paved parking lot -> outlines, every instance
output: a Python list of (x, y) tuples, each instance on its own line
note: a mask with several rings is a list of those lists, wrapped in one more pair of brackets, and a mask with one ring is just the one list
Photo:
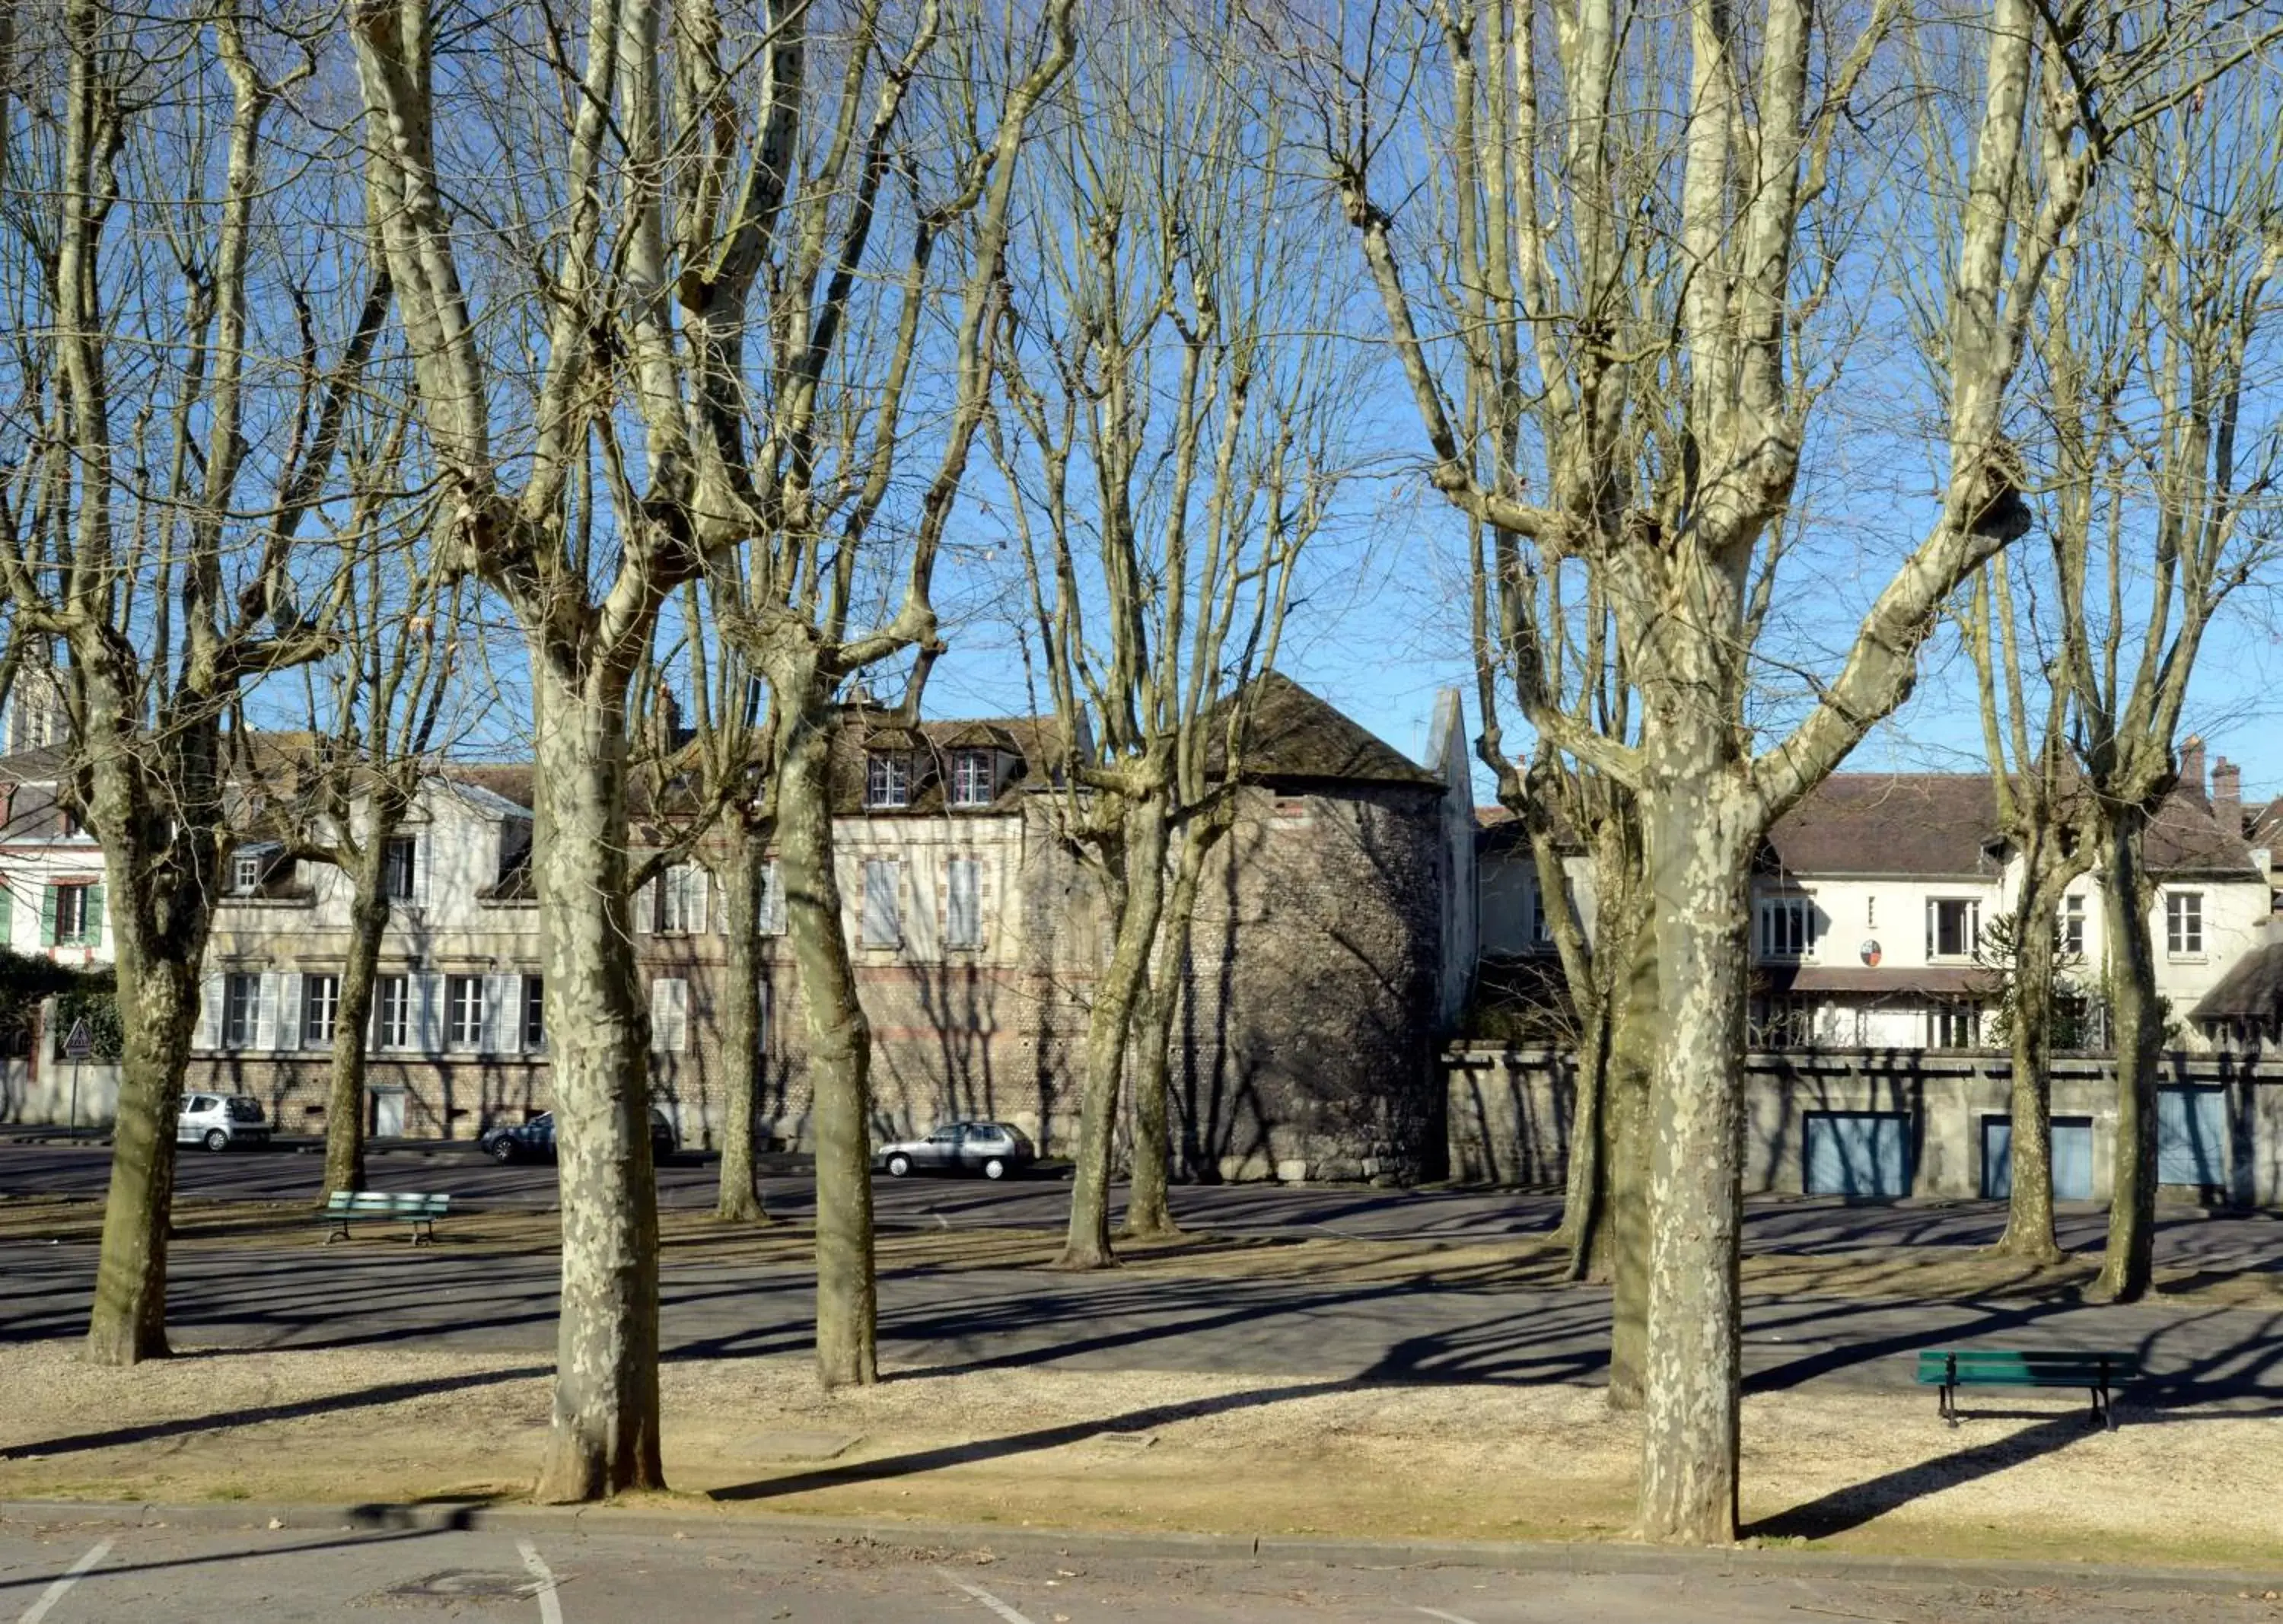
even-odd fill
[(2009, 1581), (2003, 1575), (1812, 1577), (1740, 1556), (1695, 1559), (1671, 1572), (1595, 1574), (1434, 1565), (1361, 1565), (1297, 1561), (1138, 1558), (1083, 1547), (1000, 1552), (962, 1544), (935, 1548), (728, 1530), (701, 1517), (685, 1532), (588, 1534), (566, 1526), (514, 1531), (221, 1529), (58, 1524), (0, 1524), (0, 1620), (23, 1624), (169, 1624), (199, 1618), (276, 1624), (374, 1616), (510, 1624), (651, 1624), (655, 1620), (767, 1620), (799, 1624), (1081, 1624), (1101, 1619), (1153, 1624), (1523, 1624), (1539, 1620), (1687, 1620), (1715, 1624), (1812, 1624), (1816, 1618), (1905, 1621), (2174, 1620), (2180, 1624), (2229, 1624), (2278, 1617), (2273, 1604), (2181, 1586)]

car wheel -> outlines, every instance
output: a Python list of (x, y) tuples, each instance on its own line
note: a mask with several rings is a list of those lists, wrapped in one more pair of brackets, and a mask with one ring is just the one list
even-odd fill
[(210, 1152), (220, 1152), (226, 1150), (230, 1143), (229, 1136), (221, 1128), (207, 1130), (203, 1139), (204, 1147)]
[(911, 1169), (911, 1162), (908, 1157), (900, 1154), (892, 1156), (885, 1162), (885, 1169), (892, 1177), (901, 1178), (907, 1176)]
[(1002, 1179), (1007, 1172), (1007, 1164), (1003, 1159), (993, 1157), (984, 1164), (982, 1170), (984, 1175), (986, 1179), (995, 1181)]
[(489, 1153), (495, 1161), (502, 1165), (510, 1164), (515, 1157), (515, 1145), (511, 1140), (503, 1138), (494, 1142), (489, 1148)]

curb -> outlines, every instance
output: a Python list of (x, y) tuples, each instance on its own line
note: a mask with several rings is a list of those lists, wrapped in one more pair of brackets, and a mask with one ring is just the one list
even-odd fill
[(532, 1534), (705, 1535), (840, 1543), (855, 1542), (939, 1552), (943, 1546), (1132, 1558), (1277, 1562), (1368, 1568), (1439, 1565), (1575, 1575), (1714, 1578), (1779, 1577), (2010, 1589), (2091, 1587), (2112, 1590), (2225, 1595), (2283, 1589), (2283, 1573), (1892, 1556), (1737, 1547), (1681, 1549), (1609, 1542), (1345, 1539), (1305, 1535), (1173, 1533), (1139, 1534), (727, 1511), (717, 1506), (693, 1505), (688, 1510), (525, 1506), (440, 1503), (333, 1504), (83, 1503), (0, 1501), (0, 1524), (163, 1526), (206, 1530), (261, 1529), (432, 1533), (480, 1532)]

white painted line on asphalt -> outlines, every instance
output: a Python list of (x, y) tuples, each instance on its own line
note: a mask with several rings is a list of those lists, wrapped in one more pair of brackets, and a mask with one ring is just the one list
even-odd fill
[(38, 1624), (84, 1574), (102, 1562), (113, 1549), (113, 1541), (105, 1539), (88, 1551), (62, 1575), (51, 1583), (21, 1616), (18, 1624)]
[(1414, 1610), (1424, 1615), (1442, 1620), (1446, 1624), (1474, 1624), (1474, 1621), (1454, 1612), (1431, 1607), (1419, 1606)]
[(531, 1541), (524, 1540), (518, 1542), (518, 1548), (526, 1570), (541, 1581), (536, 1596), (542, 1624), (564, 1624), (562, 1612), (557, 1593), (557, 1579)]
[(1033, 1624), (1025, 1615), (985, 1589), (964, 1581), (946, 1570), (939, 1569), (940, 1576), (984, 1606), (1007, 1624)]

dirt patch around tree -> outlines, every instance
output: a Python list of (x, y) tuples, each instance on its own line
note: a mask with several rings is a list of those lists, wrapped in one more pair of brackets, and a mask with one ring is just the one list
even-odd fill
[[(1637, 1428), (1587, 1388), (1034, 1370), (940, 1375), (902, 1370), (871, 1390), (825, 1395), (803, 1357), (670, 1363), (664, 1376), (668, 1503), (700, 1519), (760, 1511), (1096, 1529), (1399, 1537), (1623, 1539), (1627, 1534), (1639, 1448)], [(1764, 1539), (1886, 1552), (2262, 1566), (2283, 1551), (2275, 1463), (2283, 1425), (2272, 1417), (2191, 1409), (2125, 1413), (2119, 1432), (2095, 1430), (2069, 1395), (2035, 1395), (1947, 1429), (1925, 1394), (1781, 1393), (1745, 1401), (1745, 1516)], [(543, 1359), (412, 1351), (203, 1352), (124, 1371), (83, 1364), (73, 1343), (0, 1347), (0, 1498), (364, 1503), (523, 1497), (544, 1439), (551, 1387)]]
[[(1507, 1292), (1563, 1285), (1562, 1252), (1544, 1238), (1463, 1243), (1230, 1234), (1203, 1230), (1165, 1239), (1120, 1242), (1121, 1261), (1131, 1274), (1318, 1284), (1402, 1285)], [(2098, 1276), (2098, 1258), (2075, 1255), (2055, 1265), (2036, 1265), (1950, 1246), (1865, 1247), (1839, 1252), (1752, 1253), (1743, 1260), (1743, 1280), (1753, 1295), (1936, 1300), (2076, 1299)], [(939, 1273), (1047, 1267), (1061, 1249), (1058, 1232), (1027, 1229), (882, 1229), (877, 1242), (883, 1272)], [(662, 1253), (669, 1263), (736, 1262), (762, 1267), (807, 1268), (814, 1263), (814, 1232), (807, 1225), (726, 1226), (704, 1211), (668, 1207), (660, 1211)], [(308, 1206), (292, 1203), (178, 1200), (175, 1248), (323, 1246), (326, 1230)], [(456, 1252), (508, 1254), (552, 1253), (559, 1245), (558, 1214), (546, 1208), (470, 1208), (456, 1211), (438, 1226), (438, 1245)], [(2283, 1308), (2283, 1274), (2271, 1269), (2159, 1269), (2157, 1293), (2201, 1306)], [(95, 1243), (100, 1238), (102, 1203), (81, 1198), (0, 1198), (0, 1240)], [(406, 1245), (409, 1232), (395, 1223), (358, 1223), (350, 1245)]]

